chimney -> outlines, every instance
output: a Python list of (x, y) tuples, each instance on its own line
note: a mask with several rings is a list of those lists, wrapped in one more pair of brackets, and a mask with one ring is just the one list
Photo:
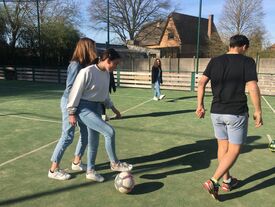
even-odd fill
[(211, 39), (212, 31), (213, 27), (212, 29), (214, 22), (213, 24), (214, 20), (214, 15), (212, 14), (213, 15), (209, 15), (208, 20), (208, 38)]

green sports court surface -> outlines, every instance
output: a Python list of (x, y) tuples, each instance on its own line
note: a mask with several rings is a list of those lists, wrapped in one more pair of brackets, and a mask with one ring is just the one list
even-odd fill
[[(136, 183), (134, 190), (129, 194), (122, 194), (115, 190), (113, 181), (116, 174), (109, 169), (108, 161), (104, 146), (104, 140), (101, 136), (96, 170), (106, 178), (106, 182), (98, 183), (86, 180), (84, 172), (71, 172), (70, 167), (75, 147), (76, 141), (66, 150), (61, 166), (73, 174), (73, 179), (66, 181), (59, 181), (46, 178), (50, 163), (50, 158), (61, 131), (61, 117), (59, 105), (64, 86), (56, 84), (0, 80), (0, 206), (15, 206), (38, 207), (42, 206), (67, 207), (84, 206), (101, 207), (176, 207), (180, 206), (187, 207), (213, 206), (234, 207), (274, 206), (275, 200), (275, 153), (268, 151), (268, 134), (275, 140), (275, 97), (265, 96), (262, 100), (264, 126), (258, 129), (254, 129), (252, 117), (250, 119), (248, 137), (237, 162), (231, 172), (242, 181), (238, 188), (228, 193), (220, 193), (220, 202), (215, 201), (209, 194), (202, 189), (202, 183), (211, 176), (217, 165), (216, 146), (209, 114), (211, 94), (206, 94), (205, 104), (208, 110), (205, 119), (200, 120), (195, 117), (196, 101), (196, 93), (179, 91), (163, 91), (166, 95), (165, 99), (157, 102), (152, 100), (152, 91), (148, 89), (118, 88), (117, 92), (111, 95), (116, 106), (122, 113), (123, 119), (110, 121), (116, 130), (116, 146), (118, 157), (134, 165), (133, 175)], [(75, 140), (80, 134), (77, 130)], [(111, 116), (111, 111), (106, 112)], [(86, 162), (86, 156), (82, 159)], [(249, 105), (252, 110), (250, 101)]]

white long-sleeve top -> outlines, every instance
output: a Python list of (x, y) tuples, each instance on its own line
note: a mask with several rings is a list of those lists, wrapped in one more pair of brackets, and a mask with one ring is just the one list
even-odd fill
[(109, 94), (109, 90), (110, 76), (108, 71), (103, 71), (98, 68), (97, 65), (92, 65), (80, 70), (80, 71), (77, 76), (72, 87), (68, 100), (67, 107), (69, 114), (75, 114), (76, 111), (80, 101), (80, 99), (96, 102), (100, 102), (104, 103), (107, 108), (111, 108), (113, 105), (112, 101), (110, 99)]

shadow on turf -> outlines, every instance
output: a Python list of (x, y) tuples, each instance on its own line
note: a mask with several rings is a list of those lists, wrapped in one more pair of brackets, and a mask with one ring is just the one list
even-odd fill
[[(172, 148), (157, 154), (151, 155), (152, 161), (156, 161), (162, 159), (174, 158), (167, 161), (159, 163), (146, 165), (145, 164), (145, 168), (149, 167), (153, 169), (150, 170), (158, 170), (163, 168), (175, 166), (179, 166), (180, 168), (174, 170), (157, 173), (147, 174), (142, 175), (141, 178), (150, 179), (162, 179), (167, 177), (167, 176), (184, 173), (205, 169), (209, 167), (211, 160), (215, 159), (217, 158), (216, 154), (217, 150), (216, 139), (210, 139), (206, 140), (197, 141), (196, 143)], [(241, 154), (246, 153), (251, 151), (254, 149), (262, 149), (267, 148), (267, 144), (249, 145), (253, 142), (262, 137), (258, 136), (251, 136), (247, 138), (246, 146), (245, 144), (243, 148)], [(135, 163), (135, 161), (131, 162), (131, 158), (129, 161), (131, 163)], [(180, 166), (185, 166), (181, 168)]]
[(164, 186), (164, 184), (160, 182), (148, 182), (144, 183), (135, 185), (134, 189), (129, 193), (127, 194), (132, 195), (139, 195), (153, 192), (157, 190), (158, 190)]
[[(36, 99), (36, 96), (33, 96), (34, 93), (40, 94), (39, 96), (41, 99), (41, 93), (44, 92), (47, 94), (49, 94), (46, 92), (60, 90), (64, 90), (64, 84), (40, 82), (22, 81), (8, 80), (1, 80), (0, 83), (0, 88), (1, 96), (20, 96), (31, 95), (27, 97), (30, 99)], [(63, 92), (59, 92), (57, 93), (58, 97), (61, 97), (62, 93)]]
[[(248, 194), (265, 188), (270, 187), (275, 185), (275, 177), (272, 177), (272, 178), (265, 180), (262, 182), (252, 187), (247, 189), (241, 190), (234, 192), (220, 195), (219, 198), (220, 201), (223, 201), (238, 198), (244, 196)], [(272, 175), (275, 174), (275, 167), (269, 169), (255, 174), (250, 176), (247, 178), (241, 181), (237, 188), (240, 188), (246, 185), (247, 184), (255, 181)]]
[[(45, 196), (55, 195), (59, 193), (71, 191), (80, 188), (87, 188), (94, 185), (100, 184), (100, 183), (92, 181), (87, 181), (87, 182), (68, 186), (54, 189), (49, 191), (45, 191), (39, 192), (29, 195), (22, 196), (15, 198), (3, 200), (0, 200), (0, 206), (5, 206), (24, 202), (30, 200), (34, 199), (38, 199)], [(149, 193), (158, 190), (164, 186), (165, 185), (161, 182), (145, 182), (147, 183), (137, 184), (129, 195), (137, 195)], [(105, 180), (104, 182), (113, 181), (115, 176), (119, 172), (112, 172), (108, 173), (102, 174), (104, 176)], [(72, 175), (73, 179), (76, 175), (80, 174), (83, 174), (83, 172), (76, 172), (72, 173)], [(52, 181), (47, 181), (50, 182), (62, 182), (60, 181), (50, 180)]]
[[(217, 145), (215, 139), (210, 139), (206, 140), (200, 140), (195, 143), (178, 146), (150, 155), (131, 158), (124, 160), (129, 163), (134, 164), (133, 174), (140, 173), (146, 173), (140, 176), (141, 178), (154, 180), (166, 178), (168, 176), (184, 173), (205, 169), (209, 167), (211, 160), (216, 159)], [(245, 144), (241, 153), (246, 153), (251, 151), (255, 149), (262, 149), (267, 148), (267, 144), (261, 144), (255, 145), (251, 143), (261, 138), (260, 136), (251, 136), (247, 138), (246, 146)], [(100, 170), (108, 168), (108, 162), (103, 164), (97, 165), (97, 169)], [(170, 167), (178, 167), (180, 168), (168, 171), (164, 170)], [(147, 173), (154, 170), (163, 170), (162, 172), (156, 173)], [(154, 162), (156, 163), (149, 163)]]
[[(55, 195), (59, 193), (61, 193), (65, 191), (71, 191), (78, 188), (83, 187), (90, 187), (90, 186), (98, 183), (93, 182), (87, 182), (85, 183), (84, 183), (68, 186), (60, 188), (55, 188), (54, 190), (48, 191), (44, 191), (36, 193), (29, 195), (22, 196), (15, 198), (4, 200), (0, 200), (0, 206), (12, 205), (13, 204), (24, 202), (29, 200), (36, 199), (40, 198), (44, 196)], [(59, 182), (61, 181), (56, 181)]]
[[(170, 101), (165, 101), (168, 102), (174, 102), (187, 99), (195, 99), (198, 97), (196, 96), (182, 96), (184, 97), (173, 98), (175, 99), (167, 98), (165, 99)], [(205, 95), (205, 97), (210, 97), (213, 95)]]
[[(131, 173), (135, 174), (142, 173), (148, 173), (142, 175), (139, 177), (146, 179), (163, 179), (168, 176), (204, 169), (208, 168), (212, 159), (216, 159), (216, 152), (217, 148), (215, 139), (210, 139), (206, 140), (200, 140), (195, 143), (175, 147), (153, 154), (145, 156), (136, 157), (124, 160), (135, 165), (134, 169)], [(87, 181), (87, 182), (54, 189), (52, 190), (39, 192), (32, 194), (4, 200), (0, 200), (0, 206), (10, 205), (27, 201), (33, 199), (37, 199), (44, 196), (55, 195), (59, 193), (70, 191), (79, 188), (89, 187), (101, 183), (91, 182)], [(250, 189), (245, 190), (225, 195), (221, 195), (221, 200), (232, 199), (236, 197), (240, 197), (253, 191), (265, 188), (275, 184), (275, 178), (268, 179), (262, 183), (257, 185)], [(148, 193), (158, 190), (164, 186), (164, 184), (160, 182), (145, 182), (147, 183), (137, 184), (131, 194), (136, 195)], [(253, 137), (248, 137), (249, 143), (243, 147), (242, 153), (246, 153), (256, 149), (260, 149), (267, 148), (267, 144), (249, 145), (262, 137), (256, 136), (251, 136)], [(253, 175), (243, 181), (242, 182), (242, 186), (248, 183), (272, 174), (274, 174), (275, 168), (270, 169)], [(105, 177), (105, 182), (112, 181), (118, 172), (108, 172), (110, 173), (101, 174)], [(109, 162), (96, 165), (97, 170), (109, 169)], [(167, 171), (164, 170), (170, 167), (174, 167), (176, 166), (180, 167), (179, 169)], [(164, 172), (147, 174), (155, 170), (162, 170)], [(84, 172), (76, 172), (71, 174), (74, 177)], [(154, 161), (159, 163), (149, 164), (145, 164), (145, 163)], [(52, 180), (47, 182), (56, 182)], [(160, 161), (165, 159), (165, 161)]]
[(180, 110), (174, 111), (158, 112), (154, 112), (145, 114), (129, 115), (125, 115), (125, 116), (123, 115), (121, 119), (137, 118), (146, 117), (153, 117), (166, 116), (178, 114), (191, 113), (195, 112), (197, 110), (191, 109), (189, 110)]

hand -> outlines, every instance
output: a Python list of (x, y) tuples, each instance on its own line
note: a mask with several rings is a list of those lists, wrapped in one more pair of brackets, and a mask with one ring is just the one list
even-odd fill
[(69, 122), (72, 126), (76, 126), (77, 124), (77, 120), (75, 115), (69, 115)]
[(115, 118), (118, 119), (122, 118), (121, 117), (121, 113), (119, 111), (115, 111), (117, 112), (114, 114), (116, 114)]
[(253, 117), (255, 123), (255, 127), (258, 128), (262, 126), (263, 124), (262, 116), (261, 112), (254, 112)]
[(201, 107), (197, 107), (196, 114), (198, 118), (204, 118), (205, 114), (205, 110), (203, 106), (199, 106)]

